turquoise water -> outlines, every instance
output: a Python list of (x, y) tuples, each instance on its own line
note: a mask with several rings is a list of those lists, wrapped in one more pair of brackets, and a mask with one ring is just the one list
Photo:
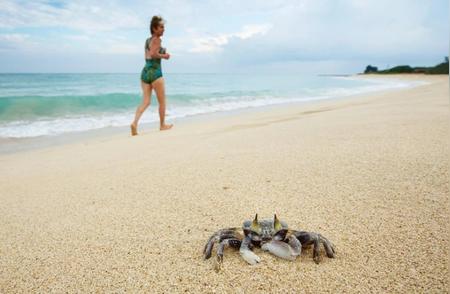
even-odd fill
[[(33, 137), (91, 130), (100, 128), (126, 126), (133, 120), (136, 107), (142, 101), (139, 74), (0, 74), (0, 137), (7, 138)], [(233, 75), (225, 74), (176, 74), (164, 73), (168, 105), (167, 116), (168, 121), (179, 118), (201, 114), (268, 105), (335, 98), (350, 95), (392, 88), (400, 88), (413, 86), (412, 82), (385, 80), (373, 80), (350, 77), (286, 75), (246, 74)], [(156, 96), (152, 93), (152, 105), (143, 115), (140, 122), (145, 123), (158, 121)]]

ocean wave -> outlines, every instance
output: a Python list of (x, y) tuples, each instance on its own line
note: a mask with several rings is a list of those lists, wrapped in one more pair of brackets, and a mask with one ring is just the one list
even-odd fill
[[(46, 136), (52, 136), (70, 132), (78, 132), (109, 127), (119, 127), (129, 125), (133, 119), (136, 108), (141, 101), (140, 95), (125, 93), (112, 93), (103, 95), (43, 97), (39, 96), (0, 98), (0, 137), (15, 138)], [(167, 114), (168, 119), (182, 118), (196, 115), (295, 102), (302, 102), (335, 98), (384, 90), (411, 87), (423, 84), (422, 82), (400, 81), (371, 81), (367, 83), (350, 86), (304, 87), (295, 93), (283, 93), (276, 95), (276, 91), (261, 90), (257, 91), (213, 91), (209, 93), (179, 94), (168, 95), (169, 104)], [(155, 106), (151, 106), (142, 116), (141, 123), (155, 122), (159, 120)], [(349, 77), (334, 77), (331, 79), (343, 79), (350, 80), (355, 78)]]

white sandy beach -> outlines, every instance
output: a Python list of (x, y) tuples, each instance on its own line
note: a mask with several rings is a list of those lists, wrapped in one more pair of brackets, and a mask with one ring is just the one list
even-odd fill
[[(411, 89), (390, 91), (302, 105), (288, 105), (176, 124), (173, 130), (164, 132), (142, 127), (139, 136), (132, 137), (127, 133), (87, 139), (68, 144), (0, 155), (0, 293), (63, 292), (89, 292), (208, 293), (327, 292), (446, 293), (449, 288), (449, 209), (450, 117), (448, 76), (405, 75), (393, 78), (424, 80), (430, 83)], [(272, 217), (275, 212), (293, 228), (319, 232), (333, 241), (337, 250), (336, 258), (329, 260), (321, 250), (323, 258), (319, 266), (313, 262), (311, 250), (307, 250), (294, 262), (282, 260), (256, 249), (263, 262), (255, 266), (246, 265), (237, 251), (226, 248), (222, 272), (213, 271), (214, 260), (203, 260), (202, 249), (209, 236), (217, 229), (241, 225), (244, 220), (252, 218), (256, 212), (262, 217)]]

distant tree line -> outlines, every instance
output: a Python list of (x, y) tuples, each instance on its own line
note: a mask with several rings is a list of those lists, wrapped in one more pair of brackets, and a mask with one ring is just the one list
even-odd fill
[(407, 73), (413, 73), (436, 74), (449, 74), (449, 60), (447, 55), (444, 62), (432, 67), (412, 67), (408, 65), (402, 65), (393, 67), (389, 69), (379, 71), (376, 66), (368, 65), (363, 73), (367, 74), (371, 73), (384, 74)]

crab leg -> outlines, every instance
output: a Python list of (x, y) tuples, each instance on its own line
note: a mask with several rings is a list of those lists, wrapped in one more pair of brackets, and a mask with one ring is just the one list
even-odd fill
[(234, 238), (229, 238), (231, 239), (225, 239), (220, 242), (217, 251), (217, 258), (218, 262), (223, 262), (223, 253), (226, 245), (234, 248), (239, 249), (242, 241), (238, 239)]
[(300, 242), (305, 247), (310, 245), (314, 245), (313, 250), (313, 258), (316, 263), (320, 263), (320, 256), (319, 252), (320, 248), (320, 244), (323, 244), (327, 255), (330, 258), (334, 258), (335, 250), (333, 244), (326, 238), (319, 233), (300, 231), (294, 231), (293, 233)]
[(215, 271), (218, 272), (221, 270), (223, 262), (223, 256), (225, 247), (228, 246), (238, 249), (240, 246), (242, 242), (240, 239), (231, 237), (232, 238), (220, 240), (217, 251), (217, 257), (216, 262), (214, 266)]
[(323, 236), (319, 234), (321, 241), (324, 246), (327, 256), (327, 257), (332, 258), (334, 258), (335, 251), (334, 246), (328, 239)]
[(242, 238), (240, 233), (238, 232), (238, 228), (230, 228), (226, 229), (223, 229), (218, 231), (211, 236), (205, 246), (203, 251), (205, 259), (209, 259), (211, 257), (212, 251), (213, 248), (215, 243), (219, 243), (226, 239), (234, 239), (239, 240)]
[(252, 265), (254, 265), (260, 262), (260, 257), (258, 256), (250, 250), (251, 244), (251, 237), (247, 236), (243, 239), (243, 240), (240, 247), (240, 253), (243, 259), (248, 263)]
[(319, 236), (316, 236), (313, 241), (314, 242), (313, 253), (313, 260), (318, 264), (320, 261), (321, 260), (319, 251), (320, 249), (320, 240)]

